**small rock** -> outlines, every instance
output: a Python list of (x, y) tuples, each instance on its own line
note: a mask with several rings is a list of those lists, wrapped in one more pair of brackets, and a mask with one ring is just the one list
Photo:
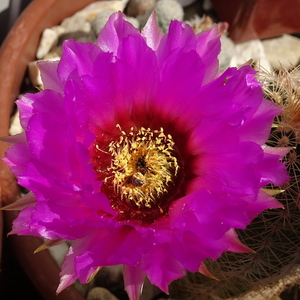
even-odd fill
[(57, 263), (59, 267), (61, 267), (67, 253), (69, 249), (69, 247), (67, 243), (66, 242), (55, 246), (53, 246), (48, 249), (50, 252), (52, 256)]
[(72, 32), (66, 33), (61, 36), (59, 40), (59, 45), (63, 45), (62, 44), (65, 40), (72, 39), (75, 41), (79, 42), (90, 43), (94, 43), (96, 39), (95, 34), (94, 36), (93, 32), (89, 32), (89, 33), (81, 31), (75, 31), (77, 32)]
[(114, 1), (98, 1), (94, 2), (87, 6), (83, 9), (77, 12), (74, 16), (78, 16), (85, 19), (86, 21), (91, 22), (92, 22), (99, 13), (107, 10), (115, 12), (118, 11), (123, 11), (126, 4), (126, 1), (116, 0)]
[(211, 0), (204, 0), (203, 4), (203, 8), (205, 11), (209, 11), (212, 10), (213, 6)]
[(33, 62), (29, 62), (28, 67), (28, 71), (30, 80), (33, 86), (38, 86), (38, 87), (43, 85), (43, 83), (41, 79), (40, 72), (37, 66), (37, 62), (39, 61), (31, 61)]
[(53, 60), (60, 59), (62, 54), (62, 47), (60, 46), (56, 46), (54, 47), (45, 55), (43, 59), (46, 60)]
[(9, 133), (10, 135), (14, 135), (19, 134), (23, 132), (23, 129), (20, 123), (19, 112), (18, 110), (12, 117), (11, 120), (11, 124), (9, 129)]
[[(40, 71), (37, 65), (37, 63), (40, 61), (31, 61), (33, 62), (29, 62), (28, 67), (28, 71), (31, 84), (36, 87), (40, 87), (43, 88), (43, 83), (41, 78)], [(53, 61), (61, 59), (58, 56), (57, 58), (47, 59)]]
[(79, 15), (76, 14), (72, 16), (63, 20), (61, 24), (65, 29), (65, 32), (68, 33), (72, 32), (81, 31), (88, 33), (91, 31), (91, 24), (82, 17)]
[(126, 11), (127, 15), (130, 16), (134, 17), (144, 15), (149, 11), (153, 9), (157, 1), (158, 0), (130, 0), (128, 3)]
[(95, 18), (91, 24), (92, 24), (92, 29), (96, 36), (98, 36), (100, 32), (103, 28), (109, 18), (114, 11), (110, 10), (106, 10), (97, 14)]
[(87, 296), (87, 300), (119, 300), (115, 296), (106, 289), (101, 287), (96, 287), (92, 289), (91, 289), (88, 294)]
[(182, 5), (180, 6), (185, 7), (190, 5), (196, 1), (197, 0), (175, 0), (177, 1)]
[(110, 266), (102, 267), (98, 273), (96, 275), (93, 280), (95, 286), (105, 287), (107, 289), (112, 293), (121, 299), (123, 299), (126, 294), (125, 289), (124, 291), (123, 270), (123, 265), (116, 265), (114, 266)]
[(218, 57), (219, 60), (220, 70), (224, 70), (229, 67), (232, 58), (235, 54), (235, 46), (234, 42), (225, 35), (222, 35), (221, 38), (221, 51)]
[(83, 284), (78, 280), (76, 280), (73, 284), (76, 289), (84, 298), (84, 300), (86, 296), (91, 289), (95, 287), (94, 286), (93, 281)]
[(46, 28), (43, 33), (40, 42), (39, 47), (38, 47), (36, 55), (37, 59), (41, 59), (48, 53), (51, 48), (57, 44), (58, 40), (59, 37), (57, 32), (54, 30), (50, 28)]
[(187, 6), (184, 7), (184, 19), (187, 20), (191, 19), (195, 14), (201, 16), (205, 15), (203, 8), (202, 1), (196, 1), (191, 4)]
[(119, 284), (122, 284), (123, 272), (123, 266), (121, 265), (117, 265), (113, 266), (110, 266), (102, 267), (95, 277), (96, 285), (108, 287), (115, 286)]
[(235, 50), (235, 54), (232, 58), (230, 62), (230, 66), (233, 67), (237, 67), (241, 66), (249, 60), (252, 59), (255, 64), (259, 65), (263, 68), (267, 70), (270, 70), (271, 68), (270, 64), (267, 58), (261, 41), (259, 40), (254, 40), (246, 42), (237, 44), (236, 43)]
[(299, 63), (300, 57), (300, 39), (296, 37), (286, 34), (280, 37), (264, 40), (262, 42), (266, 56), (270, 62), (271, 66), (275, 69), (280, 69), (280, 65), (287, 69), (295, 66)]
[(139, 29), (140, 25), (140, 23), (136, 18), (132, 17), (129, 17), (127, 16), (126, 15), (125, 20), (132, 24), (135, 28)]
[(61, 36), (64, 32), (65, 34), (65, 29), (64, 27), (60, 25), (57, 25), (50, 28), (51, 29), (53, 30), (58, 34), (56, 35)]
[(154, 10), (156, 11), (157, 21), (162, 30), (165, 34), (168, 30), (169, 26), (171, 20), (176, 20), (183, 21), (184, 13), (182, 6), (175, 0), (159, 0), (155, 6)]

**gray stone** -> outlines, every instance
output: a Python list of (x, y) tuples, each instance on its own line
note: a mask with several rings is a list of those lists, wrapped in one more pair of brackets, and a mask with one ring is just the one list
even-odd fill
[(106, 11), (99, 12), (96, 16), (94, 20), (93, 20), (91, 24), (92, 24), (92, 28), (95, 35), (98, 36), (98, 35), (103, 28), (109, 18), (114, 11), (110, 10), (104, 10)]
[(125, 20), (132, 24), (135, 28), (139, 29), (140, 25), (140, 23), (136, 18), (132, 17), (129, 17), (127, 16), (126, 15)]
[(221, 51), (218, 57), (219, 58), (219, 62), (220, 70), (224, 70), (229, 67), (230, 63), (231, 60), (235, 53), (235, 45), (232, 40), (227, 37), (226, 35), (222, 35), (221, 38)]
[(259, 40), (254, 40), (246, 42), (237, 44), (236, 43), (235, 49), (235, 53), (230, 62), (230, 66), (233, 67), (237, 67), (241, 66), (251, 59), (251, 61), (252, 59), (254, 64), (261, 66), (263, 69), (270, 70), (270, 64), (264, 50), (264, 48), (261, 41)]
[(33, 62), (29, 62), (28, 67), (28, 72), (31, 84), (34, 86), (39, 87), (43, 85), (43, 83), (41, 79), (40, 72), (37, 66), (37, 62), (39, 61), (31, 61)]
[(96, 39), (96, 36), (91, 32), (89, 33), (81, 31), (76, 31), (78, 32), (72, 32), (66, 33), (60, 36), (59, 43), (60, 46), (63, 42), (64, 41), (69, 39), (73, 39), (74, 41), (88, 43), (94, 43)]
[(158, 0), (129, 0), (127, 7), (127, 15), (130, 16), (134, 17), (144, 15), (151, 10), (153, 10), (154, 7), (157, 1)]
[(290, 68), (297, 65), (300, 59), (300, 39), (286, 34), (280, 37), (261, 41), (262, 42), (267, 59), (269, 60), (272, 67), (279, 70), (281, 64), (285, 68), (289, 69)]
[(91, 22), (93, 21), (98, 14), (102, 12), (107, 10), (115, 12), (119, 11), (123, 11), (125, 6), (127, 2), (127, 0), (111, 0), (109, 1), (97, 1), (90, 4), (83, 9), (77, 12), (75, 15), (85, 19), (86, 21)]
[(196, 1), (197, 0), (175, 0), (177, 1), (182, 5), (180, 6), (185, 7), (190, 5)]
[(61, 27), (62, 25), (65, 29), (65, 32), (68, 33), (72, 32), (81, 31), (88, 33), (91, 31), (91, 26), (90, 22), (86, 21), (85, 18), (84, 18), (79, 15), (75, 14), (75, 15), (65, 19), (61, 22)]
[(67, 242), (64, 242), (64, 243), (54, 246), (53, 246), (48, 249), (50, 252), (52, 256), (60, 267), (61, 267), (69, 249), (69, 244), (68, 246)]
[(168, 30), (169, 26), (171, 20), (176, 20), (183, 21), (184, 13), (182, 6), (175, 0), (159, 0), (155, 6), (154, 10), (156, 11), (157, 19), (157, 21), (162, 30), (165, 34)]
[(60, 58), (62, 54), (62, 47), (60, 46), (56, 46), (54, 47), (44, 56), (44, 60), (47, 60), (60, 59)]
[(92, 288), (89, 292), (86, 299), (89, 300), (118, 300), (118, 298), (116, 297), (106, 289), (101, 287), (94, 287), (96, 288)]
[[(98, 36), (100, 32), (101, 31), (111, 15), (112, 13), (113, 15), (114, 11), (108, 10), (106, 11), (100, 12), (95, 18), (92, 23), (92, 28), (95, 35)], [(139, 28), (139, 21), (136, 19), (135, 18), (126, 16), (126, 20), (131, 23), (134, 27)]]
[(95, 277), (95, 280), (98, 286), (103, 286), (107, 287), (110, 286), (114, 286), (115, 288), (119, 285), (122, 285), (123, 271), (123, 265), (116, 265), (114, 266), (110, 266), (102, 267)]
[(203, 8), (205, 11), (209, 11), (212, 10), (213, 6), (211, 0), (204, 0), (203, 3)]

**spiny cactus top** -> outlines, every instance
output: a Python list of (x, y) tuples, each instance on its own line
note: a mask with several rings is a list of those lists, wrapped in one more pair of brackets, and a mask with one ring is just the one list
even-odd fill
[(141, 33), (125, 20), (123, 13), (114, 13), (98, 37), (97, 45), (69, 40), (64, 43), (61, 62), (43, 62), (39, 64), (45, 89), (37, 94), (27, 94), (17, 101), (24, 133), (9, 140), (12, 145), (6, 154), (5, 160), (17, 178), (19, 184), (32, 191), (20, 201), (23, 208), (14, 223), (12, 233), (37, 236), (52, 240), (63, 239), (73, 241), (62, 268), (59, 292), (77, 279), (85, 283), (101, 266), (124, 264), (125, 285), (131, 300), (137, 299), (145, 277), (166, 292), (170, 282), (185, 275), (186, 270), (193, 272), (204, 270), (200, 263), (207, 258), (217, 259), (224, 251), (248, 251), (237, 239), (234, 228), (244, 229), (262, 210), (280, 207), (279, 203), (261, 189), (268, 184), (280, 185), (289, 179), (280, 160), (287, 151), (263, 146), (269, 135), (273, 117), (282, 110), (270, 101), (263, 99), (261, 87), (255, 78), (255, 73), (249, 65), (239, 69), (231, 68), (219, 75), (217, 57), (220, 51), (220, 40), (217, 27), (196, 36), (191, 27), (179, 21), (171, 22), (168, 34), (162, 35), (153, 14)]

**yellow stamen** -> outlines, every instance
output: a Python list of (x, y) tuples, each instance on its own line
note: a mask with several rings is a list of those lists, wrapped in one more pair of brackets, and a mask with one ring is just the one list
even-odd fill
[(118, 141), (112, 141), (109, 145), (109, 151), (112, 156), (112, 164), (108, 171), (112, 176), (105, 178), (105, 182), (112, 178), (112, 182), (115, 189), (116, 193), (120, 194), (121, 199), (129, 203), (141, 207), (151, 208), (152, 203), (158, 205), (156, 201), (161, 195), (168, 191), (167, 188), (173, 181), (178, 172), (179, 167), (174, 149), (174, 144), (172, 136), (165, 134), (163, 128), (159, 130), (152, 130), (149, 128), (141, 128), (136, 133), (132, 127), (128, 133), (122, 131), (120, 125), (116, 125), (120, 129), (121, 135)]

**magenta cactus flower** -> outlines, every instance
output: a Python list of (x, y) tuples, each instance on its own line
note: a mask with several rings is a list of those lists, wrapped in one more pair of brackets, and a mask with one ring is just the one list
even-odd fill
[(23, 208), (14, 223), (12, 233), (23, 235), (32, 235), (51, 240), (66, 240), (73, 241), (62, 268), (59, 292), (78, 279), (84, 284), (102, 266), (123, 264), (125, 286), (131, 300), (138, 299), (145, 276), (163, 291), (167, 292), (169, 283), (185, 275), (186, 270), (206, 272), (203, 262), (206, 258), (217, 259), (225, 251), (250, 251), (238, 239), (234, 229), (244, 229), (262, 210), (281, 207), (277, 201), (266, 193), (263, 187), (269, 184), (280, 185), (289, 179), (280, 160), (287, 151), (265, 146), (274, 116), (282, 110), (263, 97), (261, 88), (251, 67), (231, 68), (219, 74), (217, 57), (220, 51), (220, 39), (217, 27), (196, 36), (191, 27), (179, 21), (171, 22), (168, 34), (162, 35), (153, 14), (141, 33), (125, 20), (121, 12), (112, 15), (94, 44), (65, 41), (60, 62), (43, 62), (39, 64), (45, 89), (37, 94), (27, 94), (17, 101), (25, 133), (7, 140), (12, 144), (4, 158), (20, 184), (31, 191), (16, 206)]

